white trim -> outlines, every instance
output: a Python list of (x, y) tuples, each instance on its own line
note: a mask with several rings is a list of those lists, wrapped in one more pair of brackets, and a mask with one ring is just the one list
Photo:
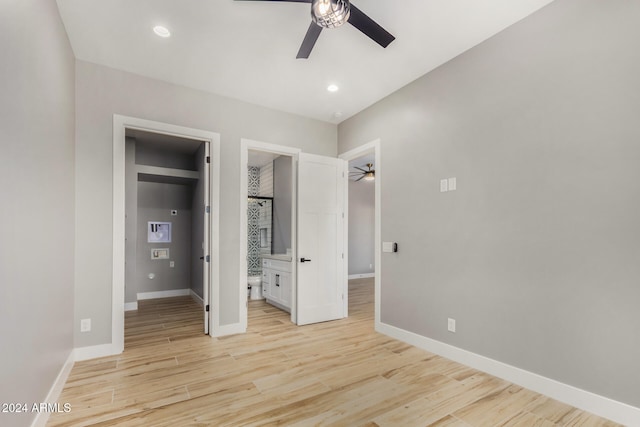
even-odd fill
[(102, 344), (100, 345), (91, 346), (75, 348), (74, 351), (74, 359), (77, 363), (77, 361), (81, 361), (103, 357), (115, 355), (122, 353), (118, 346), (111, 344)]
[(472, 352), (383, 323), (376, 323), (376, 331), (410, 344), (414, 346), (447, 358), (542, 394), (575, 407), (624, 425), (633, 426), (640, 426), (640, 409), (572, 386), (477, 354)]
[[(198, 140), (210, 143), (210, 154), (211, 158), (210, 171), (210, 188), (211, 224), (210, 237), (211, 259), (210, 291), (209, 296), (210, 301), (219, 301), (220, 292), (219, 281), (219, 231), (220, 161), (220, 135), (213, 132), (114, 114), (113, 119), (113, 223), (112, 308), (111, 343), (95, 347), (100, 349), (108, 348), (107, 354), (118, 354), (124, 350), (124, 323), (125, 245), (125, 130), (128, 128)], [(217, 319), (220, 315), (220, 307), (218, 302), (210, 313), (210, 318)], [(87, 350), (88, 355), (96, 353)], [(214, 329), (216, 324), (214, 320)]]
[[(74, 350), (72, 350), (64, 363), (50, 389), (44, 402), (42, 403), (55, 404), (58, 400), (74, 364)], [(46, 411), (42, 411), (37, 413), (37, 414), (30, 427), (45, 427), (49, 418), (50, 413)]]
[(352, 279), (367, 278), (373, 278), (375, 277), (375, 273), (366, 273), (362, 274), (353, 274), (348, 276), (349, 281), (350, 280)]
[[(377, 329), (381, 321), (381, 279), (382, 275), (381, 244), (381, 204), (382, 166), (381, 143), (381, 139), (376, 139), (339, 155), (339, 157), (347, 161), (351, 160), (373, 153), (375, 159), (375, 163), (374, 200), (374, 236), (375, 248), (374, 259), (376, 271), (374, 277), (374, 324)], [(348, 275), (348, 220), (345, 229), (347, 245), (345, 258), (347, 262), (345, 267)], [(347, 198), (346, 203), (347, 209), (345, 217), (348, 215), (348, 185), (345, 193)], [(349, 302), (345, 297), (345, 303)], [(348, 179), (348, 173), (345, 179)]]
[(124, 308), (125, 312), (128, 311), (134, 311), (138, 310), (138, 303), (137, 301), (135, 302), (124, 303)]
[(196, 302), (202, 307), (204, 306), (204, 299), (202, 298), (196, 293), (191, 289), (190, 291), (190, 295), (192, 299)]
[(162, 298), (166, 298), (182, 296), (189, 296), (191, 291), (190, 289), (176, 289), (174, 290), (170, 290), (147, 292), (137, 293), (137, 297), (138, 301), (143, 300)]
[[(296, 260), (297, 224), (296, 210), (297, 206), (297, 159), (301, 149), (293, 147), (285, 146), (242, 138), (240, 152), (240, 208), (239, 241), (240, 245), (239, 294), (239, 324), (228, 325), (225, 330), (233, 331), (227, 334), (246, 333), (248, 320), (246, 291), (247, 287), (247, 255), (248, 251), (247, 242), (247, 222), (248, 172), (248, 150), (254, 150), (268, 152), (292, 157), (292, 223), (291, 240), (292, 258)], [(291, 275), (292, 281), (292, 294), (291, 319), (294, 324), (297, 320), (297, 288), (296, 281), (297, 263), (293, 262)], [(225, 335), (220, 333), (214, 336), (220, 336)]]
[[(246, 333), (246, 326), (243, 326), (242, 323), (233, 323), (235, 324), (223, 325), (219, 325), (214, 331), (213, 337), (218, 337)], [(245, 297), (246, 299), (246, 294)]]

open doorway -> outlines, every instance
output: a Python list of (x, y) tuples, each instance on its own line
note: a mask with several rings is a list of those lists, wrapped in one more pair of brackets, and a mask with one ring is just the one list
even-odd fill
[(245, 329), (249, 326), (249, 307), (253, 310), (269, 309), (281, 310), (291, 322), (296, 323), (296, 264), (295, 260), (296, 224), (295, 208), (296, 204), (295, 166), (297, 150), (254, 141), (243, 141), (242, 153), (241, 204), (241, 271), (240, 276), (241, 296), (244, 300), (241, 304), (241, 321), (247, 322), (243, 325)]
[[(208, 333), (209, 319), (200, 315), (205, 309), (205, 291), (208, 287), (209, 228), (206, 207), (210, 205), (208, 188), (209, 166), (209, 142), (200, 140), (130, 128), (125, 130), (125, 237), (125, 307), (127, 323), (133, 322), (148, 315), (154, 318), (168, 319), (180, 313), (182, 328), (176, 333), (187, 334)], [(125, 337), (128, 343), (143, 337)], [(169, 329), (165, 323), (158, 322), (165, 330)]]
[[(345, 267), (346, 249), (344, 245), (346, 232), (345, 222), (346, 162), (338, 158), (306, 153), (299, 149), (243, 139), (241, 143), (240, 245), (241, 252), (240, 275), (240, 318), (243, 331), (247, 330), (247, 302), (248, 254), (249, 153), (253, 151), (270, 153), (285, 157), (291, 166), (291, 206), (291, 250), (280, 254), (262, 255), (262, 268), (267, 263), (267, 272), (262, 271), (262, 276), (265, 280), (267, 292), (275, 291), (274, 300), (280, 295), (279, 304), (290, 309), (290, 322), (300, 325), (336, 320), (346, 316), (346, 291), (347, 277)], [(273, 256), (287, 257), (279, 260)]]
[(80, 360), (122, 353), (124, 349), (125, 285), (125, 248), (126, 244), (125, 231), (126, 216), (125, 211), (126, 187), (125, 171), (126, 167), (126, 130), (133, 129), (197, 140), (209, 143), (210, 175), (206, 180), (211, 204), (207, 210), (208, 218), (205, 235), (209, 240), (209, 278), (204, 280), (205, 285), (203, 289), (204, 308), (201, 315), (204, 320), (203, 329), (211, 327), (210, 335), (214, 335), (220, 331), (219, 311), (219, 218), (220, 180), (220, 135), (213, 132), (131, 117), (113, 115), (113, 213), (112, 236), (113, 253), (112, 276), (112, 320), (111, 329), (112, 339), (110, 344), (92, 347), (77, 354)]
[(373, 318), (374, 311), (375, 279), (375, 167), (376, 163), (374, 153), (369, 153), (357, 158), (349, 160), (348, 206), (348, 279), (350, 308), (350, 316), (369, 318)]
[(346, 203), (348, 207), (348, 232), (346, 237), (348, 241), (348, 253), (347, 264), (349, 283), (349, 296), (355, 300), (350, 302), (350, 316), (356, 316), (361, 315), (366, 318), (371, 317), (372, 310), (376, 329), (380, 323), (381, 256), (381, 209), (380, 196), (382, 175), (381, 168), (380, 141), (376, 140), (339, 155), (341, 159), (349, 161), (348, 194)]

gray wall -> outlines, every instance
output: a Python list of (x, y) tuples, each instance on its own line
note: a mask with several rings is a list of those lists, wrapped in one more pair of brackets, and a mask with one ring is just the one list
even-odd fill
[[(191, 271), (192, 265), (191, 248), (192, 231), (191, 227), (192, 217), (192, 185), (185, 185), (150, 182), (137, 182), (138, 192), (136, 286), (138, 293), (152, 292), (182, 289), (189, 289), (191, 285)], [(172, 222), (171, 243), (148, 243), (147, 227), (148, 221)], [(170, 248), (170, 259), (156, 260), (151, 259), (151, 248)], [(171, 216), (171, 210), (178, 210), (177, 216)], [(169, 266), (171, 260), (175, 263), (173, 269)], [(148, 278), (149, 273), (156, 276), (152, 279)]]
[(367, 274), (374, 273), (375, 269), (374, 253), (375, 249), (375, 183), (372, 181), (367, 181), (363, 180), (356, 182), (349, 180), (348, 221), (348, 237), (349, 241), (348, 260), (348, 275)]
[[(0, 150), (0, 191), (3, 208), (0, 212), (0, 339), (2, 350), (2, 362), (0, 366), (0, 402), (43, 402), (56, 377), (73, 348), (73, 330), (80, 326), (73, 321), (74, 223), (74, 58), (54, 1), (23, 0), (0, 3)], [(19, 427), (30, 425), (35, 413), (12, 414), (1, 413), (0, 424)]]
[(292, 161), (290, 156), (280, 156), (273, 161), (273, 193), (274, 197), (273, 204), (273, 232), (272, 253), (277, 254), (281, 254), (286, 253), (286, 249), (291, 248), (291, 220), (292, 198)]
[[(240, 139), (245, 138), (301, 148), (305, 152), (333, 156), (337, 155), (337, 126), (276, 111), (89, 63), (76, 61), (76, 246), (78, 255), (76, 263), (75, 319), (93, 318), (93, 332), (75, 335), (75, 345), (79, 347), (111, 343), (112, 246), (110, 229), (112, 222), (112, 161), (112, 139), (113, 113), (217, 132), (221, 134), (220, 273), (221, 292), (213, 298), (220, 298), (220, 325), (239, 323), (240, 259), (239, 251)], [(106, 239), (94, 241), (92, 225), (96, 220), (107, 225)]]
[[(559, 0), (400, 90), (339, 126), (340, 153), (379, 137), (381, 141), (382, 193), (382, 240), (399, 242), (399, 253), (382, 255), (381, 321), (640, 408), (639, 282), (640, 230), (640, 143), (640, 57), (637, 42), (640, 38), (640, 1)], [(457, 176), (458, 191), (440, 194), (438, 179)], [(457, 318), (457, 334), (447, 333), (447, 317)]]

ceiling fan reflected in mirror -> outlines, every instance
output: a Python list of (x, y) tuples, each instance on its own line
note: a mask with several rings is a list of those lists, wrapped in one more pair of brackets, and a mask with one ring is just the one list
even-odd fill
[(234, 0), (237, 1), (282, 1), (303, 3), (307, 3), (311, 4), (311, 14), (312, 20), (296, 57), (304, 59), (308, 58), (323, 28), (337, 28), (347, 22), (349, 23), (384, 48), (385, 48), (396, 38), (388, 32), (354, 5), (347, 0)]
[(368, 169), (366, 170), (356, 166), (353, 167), (359, 171), (350, 171), (350, 178), (354, 178), (359, 177), (358, 179), (355, 179), (356, 182), (362, 180), (371, 181), (375, 179), (375, 171), (372, 163), (368, 163), (365, 165)]

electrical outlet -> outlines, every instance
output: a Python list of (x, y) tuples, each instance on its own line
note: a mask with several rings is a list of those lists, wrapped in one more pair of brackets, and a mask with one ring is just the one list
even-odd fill
[(174, 261), (170, 261), (169, 263), (169, 267), (172, 268), (176, 267), (175, 266), (175, 262)]
[(88, 319), (81, 319), (80, 330), (82, 332), (87, 332), (91, 331), (91, 320), (90, 318)]
[(373, 268), (373, 264), (369, 264), (369, 269), (372, 269)]
[(451, 318), (448, 318), (448, 331), (451, 332), (455, 333), (456, 331), (456, 320)]

